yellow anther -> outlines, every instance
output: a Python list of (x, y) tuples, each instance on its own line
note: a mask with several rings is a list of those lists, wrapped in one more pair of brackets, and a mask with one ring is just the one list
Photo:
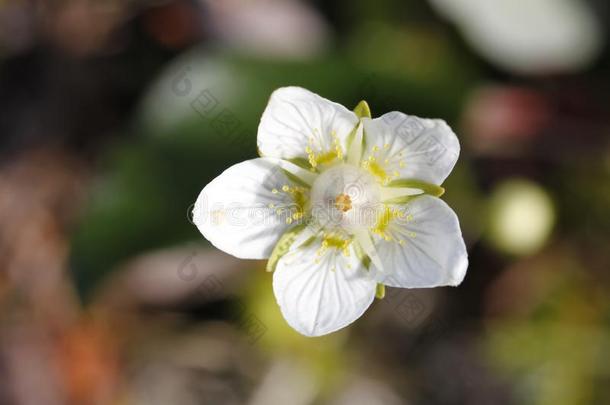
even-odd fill
[(351, 239), (344, 239), (338, 235), (330, 234), (325, 234), (320, 248), (318, 249), (317, 254), (319, 256), (323, 255), (328, 249), (332, 248), (341, 250), (344, 256), (348, 257), (350, 255), (349, 248), (352, 241)]
[(372, 232), (378, 235), (382, 238), (387, 241), (394, 240), (388, 231), (388, 228), (392, 220), (396, 218), (400, 218), (405, 214), (400, 211), (396, 209), (386, 206), (383, 212), (378, 216), (376, 225), (372, 228)]
[[(393, 171), (390, 175), (384, 167), (389, 164), (389, 159), (383, 160), (383, 166), (378, 163), (376, 157), (370, 155), (368, 158), (362, 161), (361, 166), (368, 171), (379, 180), (380, 183), (384, 185), (388, 184), (391, 180), (399, 176), (398, 171)], [(376, 146), (372, 148), (373, 152), (379, 149)]]

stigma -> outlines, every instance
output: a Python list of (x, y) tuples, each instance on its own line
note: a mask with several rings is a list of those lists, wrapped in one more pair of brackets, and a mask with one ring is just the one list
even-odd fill
[(338, 195), (335, 199), (335, 208), (340, 211), (345, 212), (349, 211), (352, 207), (352, 202), (350, 196), (344, 193)]

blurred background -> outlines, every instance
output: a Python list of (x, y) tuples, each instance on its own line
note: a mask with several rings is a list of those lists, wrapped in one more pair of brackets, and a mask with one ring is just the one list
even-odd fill
[[(0, 404), (234, 405), (520, 404), (609, 404), (610, 395), (610, 4), (605, 0), (340, 0), (336, 1), (262, 0), (64, 0), (60, 1), (0, 0)], [(389, 289), (354, 326), (323, 338), (307, 339), (290, 329), (280, 315), (263, 262), (237, 260), (210, 247), (191, 222), (189, 211), (203, 186), (231, 164), (255, 157), (257, 123), (273, 89), (298, 84), (349, 107), (367, 99), (375, 117), (392, 110), (447, 120), (460, 136), (462, 155), (442, 197), (457, 211), (470, 252), (470, 269), (461, 287), (418, 290)]]

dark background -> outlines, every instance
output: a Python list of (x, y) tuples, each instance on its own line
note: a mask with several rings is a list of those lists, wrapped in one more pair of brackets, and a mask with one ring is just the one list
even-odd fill
[[(243, 0), (122, 1), (65, 0), (57, 1), (0, 1), (0, 404), (333, 404), (610, 404), (610, 55), (608, 48), (610, 6), (606, 1), (505, 0), (353, 1)], [(213, 249), (190, 222), (189, 212), (201, 188), (228, 166), (256, 156), (256, 127), (271, 91), (284, 85), (300, 85), (351, 108), (364, 98), (376, 117), (391, 110), (448, 120), (460, 138), (463, 154), (446, 184), (445, 200), (457, 211), (469, 250), (470, 266), (464, 282), (457, 288), (418, 290), (390, 289), (351, 327), (323, 338), (307, 339), (290, 329), (280, 315), (263, 262), (240, 261)]]

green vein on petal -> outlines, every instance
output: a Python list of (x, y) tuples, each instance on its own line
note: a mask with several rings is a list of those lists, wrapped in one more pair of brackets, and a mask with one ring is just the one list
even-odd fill
[(355, 128), (350, 134), (348, 138), (347, 145), (347, 163), (357, 166), (359, 165), (362, 154), (364, 147), (364, 131), (362, 122), (359, 122)]
[(281, 169), (285, 176), (291, 181), (299, 185), (308, 189), (310, 188), (310, 184), (309, 184), (302, 179), (296, 175), (284, 169)]
[(307, 158), (300, 157), (296, 157), (298, 158), (286, 159), (290, 162), (302, 168), (307, 170), (311, 170), (313, 168), (312, 167)]
[(435, 197), (439, 197), (443, 195), (446, 190), (442, 187), (429, 183), (418, 180), (404, 179), (399, 179), (390, 182), (386, 187), (392, 187), (407, 188), (418, 189), (422, 190), (426, 194), (431, 195)]
[(299, 233), (305, 228), (306, 224), (304, 223), (296, 226), (289, 230), (284, 233), (278, 241), (271, 254), (267, 262), (266, 271), (270, 272), (274, 271), (279, 261), (288, 251), (294, 242)]
[(298, 183), (307, 187), (311, 186), (315, 180), (317, 176), (316, 174), (290, 161), (286, 160), (279, 160), (278, 165), (282, 172), (292, 180)]
[(360, 244), (356, 242), (357, 243), (353, 243), (354, 249), (356, 256), (360, 261), (366, 269), (369, 269), (371, 263), (371, 259), (370, 258), (364, 251)]

